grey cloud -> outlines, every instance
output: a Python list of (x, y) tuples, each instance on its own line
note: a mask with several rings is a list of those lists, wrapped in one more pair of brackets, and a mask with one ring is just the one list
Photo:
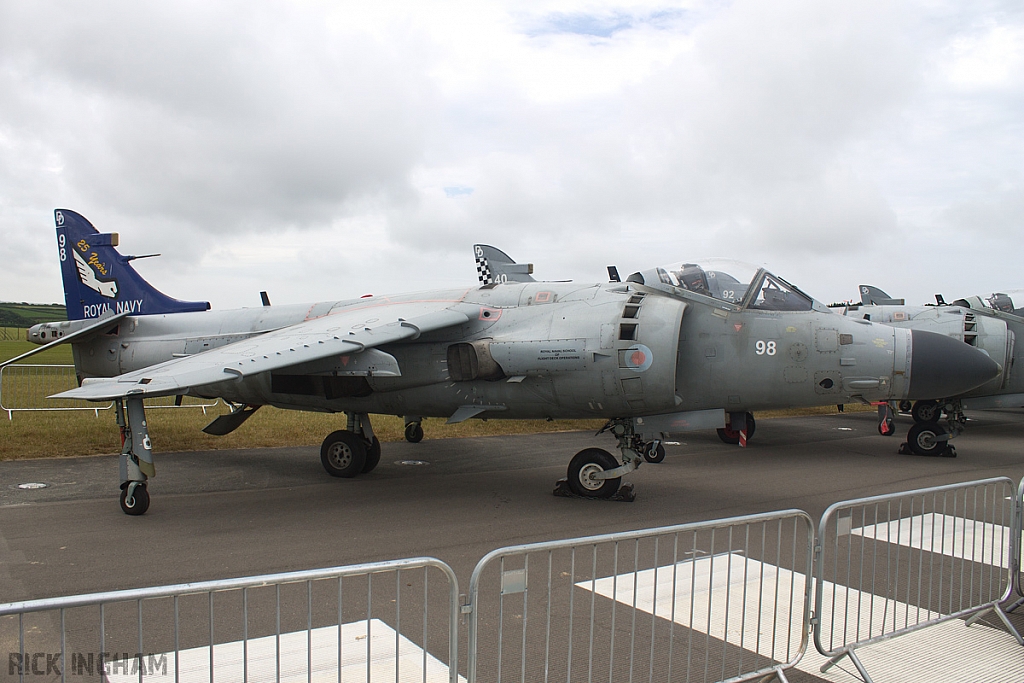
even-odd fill
[(111, 204), (135, 214), (162, 214), (198, 224), (210, 232), (320, 223), (346, 210), (347, 205), (373, 195), (395, 203), (408, 193), (408, 169), (419, 160), (436, 101), (413, 40), (384, 44), (367, 35), (326, 29), (322, 20), (289, 3), (96, 4), (87, 12), (67, 12), (59, 5), (7, 3), (0, 18), (3, 43), (2, 77), (11, 96), (0, 110), (6, 128), (20, 139), (32, 139), (60, 160), (65, 178), (78, 189), (82, 200)]

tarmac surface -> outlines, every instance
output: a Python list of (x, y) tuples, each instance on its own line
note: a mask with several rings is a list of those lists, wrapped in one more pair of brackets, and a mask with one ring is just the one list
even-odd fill
[[(146, 516), (128, 517), (119, 510), (117, 456), (0, 462), (0, 602), (234, 577), (421, 556), (438, 557), (454, 569), (464, 592), (474, 565), (486, 552), (508, 545), (715, 519), (792, 508), (803, 509), (816, 521), (830, 504), (841, 500), (1000, 476), (1019, 482), (1024, 475), (1024, 410), (971, 412), (967, 433), (955, 441), (958, 458), (928, 458), (896, 454), (901, 438), (879, 436), (873, 412), (760, 420), (748, 449), (722, 444), (713, 432), (688, 434), (668, 446), (665, 462), (646, 465), (624, 479), (635, 484), (637, 496), (633, 503), (582, 500), (552, 496), (553, 486), (575, 452), (587, 447), (613, 448), (613, 438), (584, 432), (445, 440), (384, 444), (382, 462), (372, 473), (352, 479), (332, 479), (321, 469), (318, 448), (306, 447), (155, 454), (157, 477), (149, 483), (152, 503)], [(905, 435), (910, 419), (897, 419), (897, 435)], [(794, 671), (789, 680), (815, 681), (816, 677)], [(1024, 632), (1024, 613), (1011, 615), (1017, 628)], [(45, 489), (21, 489), (23, 483), (46, 483)]]

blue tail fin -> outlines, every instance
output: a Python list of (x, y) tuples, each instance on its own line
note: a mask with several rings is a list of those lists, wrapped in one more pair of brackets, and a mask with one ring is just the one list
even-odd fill
[(180, 301), (167, 296), (154, 288), (139, 275), (130, 264), (131, 257), (122, 256), (116, 249), (118, 238), (117, 233), (101, 234), (87, 219), (73, 211), (58, 208), (55, 212), (56, 229), (68, 319), (73, 320), (98, 317), (111, 313), (129, 312), (140, 315), (198, 311), (209, 310), (210, 302), (194, 302)]

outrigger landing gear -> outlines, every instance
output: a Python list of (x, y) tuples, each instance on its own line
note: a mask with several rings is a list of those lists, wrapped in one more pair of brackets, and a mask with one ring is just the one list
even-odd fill
[(424, 437), (424, 431), (422, 425), (422, 418), (415, 416), (404, 416), (405, 426), (405, 439), (411, 443), (419, 443)]
[[(899, 453), (938, 457), (956, 457), (956, 450), (948, 441), (962, 433), (965, 429), (966, 419), (959, 399), (943, 403), (919, 401), (914, 407), (913, 412), (916, 422), (909, 430), (906, 443), (900, 445)], [(945, 412), (945, 425), (939, 423), (940, 415)], [(922, 417), (931, 417), (931, 420), (917, 420), (919, 412)], [(919, 404), (927, 404), (919, 410)]]
[(155, 475), (151, 442), (148, 432), (143, 401), (141, 397), (129, 396), (115, 401), (116, 419), (121, 432), (122, 448), (119, 463), (121, 486), (120, 505), (125, 514), (136, 516), (144, 514), (148, 510), (150, 499), (147, 488), (147, 479)]
[(362, 413), (348, 413), (347, 429), (333, 432), (326, 437), (321, 447), (321, 463), (329, 475), (336, 477), (349, 478), (372, 471), (379, 463), (381, 456), (381, 445), (378, 439), (373, 433), (368, 414)]
[(636, 433), (631, 419), (616, 419), (608, 422), (597, 434), (609, 431), (616, 437), (623, 464), (619, 465), (612, 454), (600, 448), (588, 448), (577, 453), (570, 462), (567, 472), (567, 478), (558, 480), (553, 495), (632, 502), (635, 498), (632, 483), (621, 484), (621, 477), (637, 469), (645, 458), (641, 453), (653, 452), (656, 458), (659, 446), (664, 459), (664, 450), (659, 441), (644, 443)]

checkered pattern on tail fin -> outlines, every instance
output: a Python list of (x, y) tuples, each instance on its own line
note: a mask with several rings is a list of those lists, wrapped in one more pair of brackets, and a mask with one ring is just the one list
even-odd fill
[(476, 265), (478, 273), (478, 278), (481, 284), (492, 284), (494, 280), (491, 272), (489, 263), (487, 259), (483, 254), (482, 250), (477, 250), (476, 257)]

